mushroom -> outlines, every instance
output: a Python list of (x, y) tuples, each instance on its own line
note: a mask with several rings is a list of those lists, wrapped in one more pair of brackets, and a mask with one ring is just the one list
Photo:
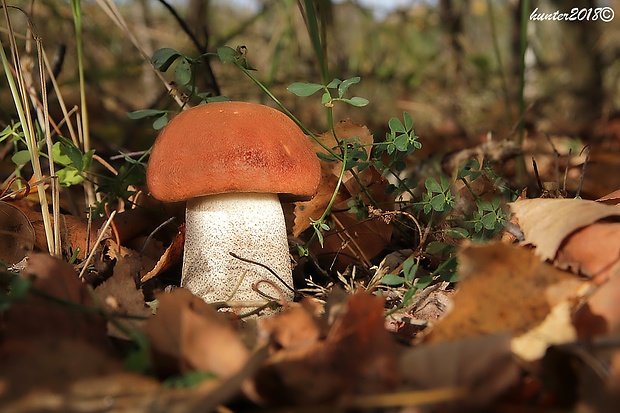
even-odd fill
[[(321, 177), (319, 161), (308, 139), (292, 120), (280, 111), (263, 105), (241, 102), (219, 102), (202, 105), (183, 111), (171, 120), (158, 136), (153, 147), (146, 174), (148, 188), (156, 199), (167, 202), (186, 201), (186, 231), (181, 285), (207, 302), (264, 300), (256, 289), (271, 297), (293, 299), (291, 262), (284, 216), (279, 196), (285, 201), (305, 200), (314, 197)], [(271, 283), (253, 284), (266, 279)], [(267, 268), (280, 276), (276, 278)]]

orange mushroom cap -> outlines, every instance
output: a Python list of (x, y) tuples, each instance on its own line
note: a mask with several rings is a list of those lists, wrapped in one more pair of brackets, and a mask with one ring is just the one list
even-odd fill
[(172, 119), (159, 135), (153, 147), (146, 173), (147, 184), (153, 196), (161, 201), (174, 202), (214, 194), (238, 192), (276, 193), (293, 200), (309, 199), (315, 194), (320, 181), (321, 173), (319, 161), (307, 137), (290, 118), (278, 110), (262, 105), (243, 102), (218, 102), (198, 106), (182, 112)]

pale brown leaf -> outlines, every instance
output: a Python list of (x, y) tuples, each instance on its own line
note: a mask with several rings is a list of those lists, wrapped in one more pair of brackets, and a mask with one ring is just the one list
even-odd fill
[(573, 199), (528, 199), (509, 204), (512, 212), (516, 215), (525, 237), (525, 243), (534, 245), (536, 249), (536, 254), (544, 260), (552, 260), (563, 242), (569, 234), (578, 229), (584, 227), (604, 218), (615, 216), (620, 216), (620, 209), (593, 201)]

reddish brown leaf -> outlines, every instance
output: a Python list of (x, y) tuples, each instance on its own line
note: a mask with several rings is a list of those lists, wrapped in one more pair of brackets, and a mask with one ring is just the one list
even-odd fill
[(221, 378), (230, 377), (243, 367), (249, 356), (249, 352), (242, 342), (226, 315), (219, 313), (199, 298), (193, 295), (186, 289), (178, 288), (171, 292), (158, 295), (159, 303), (157, 314), (146, 322), (144, 330), (151, 340), (155, 357), (155, 364), (163, 374), (196, 370), (212, 372)]
[(185, 239), (185, 225), (182, 225), (179, 229), (179, 231), (171, 243), (160, 258), (153, 269), (152, 269), (139, 280), (143, 283), (165, 271), (181, 259), (183, 251)]
[(620, 264), (620, 223), (600, 221), (592, 224), (577, 231), (569, 236), (559, 250), (555, 262), (559, 268), (571, 270), (593, 278), (595, 282), (602, 283), (619, 270)]
[(97, 343), (106, 343), (105, 322), (102, 317), (81, 310), (93, 309), (93, 304), (85, 284), (79, 280), (78, 275), (71, 265), (47, 254), (32, 254), (28, 259), (25, 269), (21, 272), (21, 276), (30, 279), (36, 292), (31, 292), (25, 300), (17, 302), (5, 316), (5, 336), (7, 340), (20, 339), (30, 340), (44, 336), (63, 337), (69, 337)]
[[(254, 389), (247, 394), (260, 403), (305, 405), (329, 401), (355, 394), (366, 394), (386, 391), (397, 385), (400, 379), (396, 366), (398, 351), (388, 332), (384, 328), (383, 301), (366, 293), (359, 293), (348, 298), (344, 312), (334, 323), (326, 338), (313, 343), (314, 337), (303, 341), (304, 345), (293, 346), (275, 351), (254, 379)], [(283, 314), (274, 316), (273, 323), (290, 321), (290, 317)]]

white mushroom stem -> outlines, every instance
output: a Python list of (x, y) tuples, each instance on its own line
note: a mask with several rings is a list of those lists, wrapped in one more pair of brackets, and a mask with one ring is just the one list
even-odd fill
[(259, 290), (277, 299), (281, 298), (282, 292), (287, 300), (293, 300), (293, 292), (266, 269), (256, 264), (245, 262), (230, 255), (231, 252), (243, 258), (263, 264), (275, 272), (288, 286), (293, 287), (291, 263), (289, 255), (286, 229), (282, 207), (276, 194), (256, 193), (231, 193), (205, 196), (188, 200), (186, 210), (186, 232), (182, 278), (181, 285), (207, 302), (226, 301), (248, 301), (265, 300), (253, 290), (253, 284), (261, 280), (268, 280), (276, 286), (277, 290), (265, 283), (258, 284)]

